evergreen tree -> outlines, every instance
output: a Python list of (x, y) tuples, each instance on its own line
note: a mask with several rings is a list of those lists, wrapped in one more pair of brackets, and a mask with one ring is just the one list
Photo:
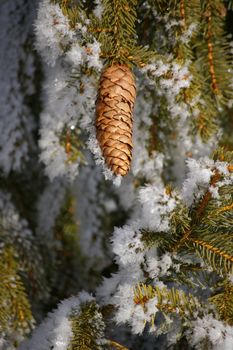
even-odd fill
[(112, 350), (200, 349), (229, 350), (233, 348), (233, 181), (233, 48), (232, 33), (233, 5), (231, 1), (215, 0), (79, 0), (1, 0), (0, 5), (1, 40), (0, 63), (1, 138), (0, 144), (0, 349), (5, 350)]

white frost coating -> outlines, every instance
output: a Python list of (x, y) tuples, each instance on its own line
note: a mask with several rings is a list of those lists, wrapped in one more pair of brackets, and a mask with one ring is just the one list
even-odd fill
[[(204, 191), (208, 189), (211, 193), (212, 197), (218, 199), (219, 195), (218, 191), (220, 187), (228, 184), (232, 184), (233, 180), (233, 176), (228, 169), (228, 165), (226, 162), (214, 161), (206, 157), (203, 157), (198, 160), (192, 159), (187, 160), (188, 171), (187, 178), (183, 185), (182, 196), (188, 205), (191, 205), (194, 199), (198, 199), (202, 195)], [(213, 186), (210, 183), (211, 178), (217, 171), (224, 176), (224, 179), (219, 181)]]
[(204, 190), (208, 187), (211, 177), (214, 173), (213, 169), (214, 161), (210, 160), (210, 159), (206, 157), (199, 160), (191, 159), (187, 160), (188, 171), (187, 178), (183, 185), (182, 196), (185, 201), (188, 205), (191, 205), (194, 199), (198, 198), (202, 195)]
[(136, 228), (127, 225), (122, 228), (115, 229), (113, 237), (113, 251), (117, 256), (117, 260), (120, 265), (125, 265), (129, 264), (138, 263), (137, 264), (143, 261), (144, 254), (143, 251), (143, 244), (141, 240), (141, 235), (140, 231)]
[(162, 231), (167, 232), (169, 229), (169, 215), (175, 208), (176, 204), (176, 200), (170, 195), (166, 193), (166, 189), (163, 187), (159, 187), (155, 185), (151, 185), (146, 187), (142, 187), (139, 191), (139, 198), (142, 205), (142, 227), (157, 231)]
[(36, 34), (37, 38), (37, 50), (41, 53), (47, 64), (54, 66), (58, 57), (63, 55), (64, 52), (61, 47), (72, 43), (72, 41), (75, 37), (75, 32), (69, 29), (69, 21), (67, 17), (63, 15), (61, 8), (58, 4), (54, 4), (49, 0), (44, 0), (40, 2), (37, 20), (35, 23)]
[(196, 31), (198, 26), (197, 23), (191, 23), (185, 30), (179, 38), (179, 40), (183, 43), (188, 44), (193, 35)]
[(0, 219), (2, 228), (6, 231), (10, 233), (10, 239), (15, 238), (17, 238), (21, 242), (29, 247), (31, 243), (30, 242), (31, 237), (32, 239), (32, 234), (28, 227), (28, 224), (26, 220), (21, 218), (20, 217), (15, 207), (12, 202), (10, 194), (5, 192), (0, 191)]
[[(61, 135), (65, 133), (66, 128), (71, 128), (79, 133), (84, 133), (82, 137), (86, 138), (88, 133), (91, 139), (95, 139), (94, 126), (94, 119), (96, 91), (98, 75), (101, 70), (103, 65), (100, 59), (100, 45), (93, 36), (87, 33), (86, 22), (78, 23), (74, 30), (70, 29), (69, 22), (66, 16), (64, 16), (58, 4), (52, 4), (47, 0), (43, 0), (40, 5), (38, 16), (36, 23), (37, 47), (46, 62), (50, 64), (50, 68), (46, 70), (46, 77), (45, 86), (46, 90), (45, 107), (41, 115), (40, 145), (41, 151), (41, 160), (45, 163), (47, 173), (51, 180), (58, 176), (62, 176), (66, 175), (70, 180), (74, 180), (78, 172), (81, 159), (79, 158), (74, 162), (69, 159), (64, 144), (61, 144)], [(100, 163), (104, 162), (98, 149), (91, 140), (86, 143), (95, 151), (95, 156)], [(96, 74), (90, 76), (84, 75), (82, 69), (84, 67), (88, 67), (94, 70)], [(106, 176), (112, 179), (112, 173), (106, 171)], [(119, 177), (114, 181), (119, 185)], [(86, 46), (82, 46), (85, 40)]]
[(120, 285), (112, 301), (115, 305), (119, 307), (116, 314), (115, 315), (115, 319), (117, 323), (123, 323), (129, 321), (132, 317), (134, 311), (135, 305), (133, 299), (134, 294), (133, 293), (133, 288), (131, 284), (123, 284), (125, 285)]
[(32, 27), (35, 14), (35, 9), (37, 4), (37, 0), (32, 2), (20, 0), (0, 1), (0, 21), (1, 25), (0, 38), (0, 103), (0, 128), (1, 132), (0, 143), (0, 166), (6, 176), (12, 170), (19, 171), (24, 162), (28, 160), (30, 150), (35, 150), (36, 146), (32, 136), (36, 126), (33, 114), (26, 102), (35, 91), (34, 81), (35, 75), (35, 69), (34, 54), (30, 48)]
[(148, 256), (146, 262), (146, 270), (149, 274), (150, 278), (154, 279), (165, 275), (169, 275), (168, 269), (169, 271), (169, 269), (173, 264), (171, 257), (169, 253), (164, 254), (160, 257), (157, 257), (156, 254), (156, 250), (153, 250), (153, 254), (150, 253), (152, 252), (149, 252), (145, 255)]
[[(126, 283), (119, 286), (115, 295), (111, 300), (111, 303), (117, 307), (116, 312), (114, 318), (117, 324), (126, 323), (130, 325), (133, 333), (136, 334), (142, 334), (145, 328), (147, 322), (151, 323), (152, 319), (156, 314), (159, 310), (158, 311), (157, 305), (158, 301), (156, 297), (149, 299), (144, 305), (136, 304), (134, 301), (134, 289), (131, 284)], [(150, 331), (154, 331), (155, 329), (154, 327), (150, 327)], [(157, 286), (161, 287), (160, 284)]]
[(77, 42), (73, 44), (71, 48), (67, 53), (67, 61), (73, 64), (75, 66), (73, 67), (78, 67), (83, 61), (83, 57), (86, 53), (85, 54), (85, 49), (80, 46), (78, 42)]
[(106, 180), (112, 180), (114, 185), (117, 187), (121, 186), (122, 176), (119, 175), (115, 176), (114, 174), (107, 166), (98, 142), (96, 138), (96, 132), (94, 127), (90, 126), (88, 129), (90, 134), (87, 144), (88, 147), (93, 154), (97, 165), (98, 165), (102, 168), (103, 174)]
[[(174, 118), (178, 117), (183, 120), (187, 119), (189, 115), (186, 104), (178, 104), (176, 101), (177, 94), (178, 96), (182, 89), (189, 87), (192, 80), (192, 76), (189, 70), (190, 61), (187, 61), (183, 66), (173, 61), (165, 63), (159, 60), (154, 63), (149, 64), (145, 66), (142, 70), (143, 72), (148, 74), (149, 80), (151, 85), (155, 85), (156, 89), (156, 93), (160, 96), (164, 96), (166, 98), (171, 115)], [(165, 77), (169, 74), (169, 78)]]
[(134, 299), (134, 290), (132, 285), (126, 283), (119, 286), (119, 287), (114, 297), (111, 301), (113, 304), (117, 306), (117, 310), (114, 317), (115, 321), (119, 324), (126, 323), (130, 325), (133, 333), (136, 334), (141, 334), (145, 328), (146, 322), (150, 322), (153, 315), (155, 315), (158, 310), (156, 307), (157, 300), (156, 298), (150, 299), (145, 305), (147, 306), (139, 305), (135, 304)]
[(103, 63), (100, 60), (100, 54), (101, 52), (100, 43), (96, 41), (96, 39), (95, 38), (93, 43), (88, 43), (87, 46), (87, 51), (91, 53), (89, 54), (87, 54), (86, 60), (89, 68), (94, 68), (100, 71), (103, 67)]
[(57, 176), (61, 176), (65, 175), (72, 180), (78, 174), (78, 170), (80, 163), (80, 158), (75, 162), (70, 162), (66, 153), (64, 146), (61, 145), (60, 140), (60, 135), (65, 127), (76, 129), (76, 124), (78, 128), (77, 133), (81, 129), (86, 132), (92, 122), (91, 117), (94, 113), (95, 107), (95, 81), (91, 78), (82, 78), (84, 90), (84, 94), (78, 94), (75, 86), (71, 86), (67, 80), (67, 74), (69, 74), (63, 66), (58, 63), (53, 70), (51, 68), (48, 73), (48, 80), (47, 84), (49, 88), (47, 105), (45, 110), (41, 116), (41, 133), (40, 146), (42, 150), (41, 159), (47, 167), (47, 172), (51, 180)]
[(104, 10), (102, 5), (101, 0), (95, 0), (96, 7), (95, 8), (93, 12), (94, 12), (94, 15), (100, 19), (101, 19), (103, 11)]
[(85, 292), (80, 292), (77, 297), (72, 297), (61, 302), (56, 310), (49, 314), (47, 318), (41, 324), (32, 334), (32, 338), (22, 344), (19, 348), (19, 350), (47, 350), (51, 348), (54, 350), (67, 350), (72, 334), (71, 323), (70, 325), (69, 316), (74, 312), (78, 315), (80, 308), (81, 304), (94, 300), (94, 298)]
[(117, 306), (121, 306), (121, 299), (118, 295), (118, 288), (125, 285), (134, 286), (139, 283), (144, 279), (144, 275), (142, 270), (140, 266), (140, 261), (138, 261), (124, 266), (117, 274), (113, 274), (110, 278), (104, 280), (102, 284), (97, 288), (97, 296), (101, 303), (106, 304), (113, 304)]
[(216, 319), (211, 315), (207, 315), (202, 318), (197, 318), (197, 320), (192, 322), (192, 330), (187, 331), (187, 334), (190, 344), (196, 348), (194, 349), (200, 349), (201, 342), (208, 338), (211, 344), (211, 349), (216, 350), (232, 350), (233, 342), (233, 327), (226, 325), (222, 322)]

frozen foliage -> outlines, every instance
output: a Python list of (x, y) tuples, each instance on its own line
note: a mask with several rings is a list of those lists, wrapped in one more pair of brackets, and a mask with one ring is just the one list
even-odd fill
[(189, 206), (190, 205), (197, 194), (200, 197), (204, 190), (208, 187), (210, 180), (210, 179), (214, 172), (213, 171), (213, 164), (215, 163), (208, 158), (204, 158), (200, 161), (198, 161), (194, 159), (189, 159), (187, 162), (188, 169), (188, 173), (186, 181), (184, 182), (183, 189), (183, 197)]
[(151, 320), (152, 315), (156, 314), (156, 308), (151, 308), (152, 304), (156, 304), (156, 300), (150, 300), (148, 303), (148, 309), (134, 303), (134, 287), (137, 283), (145, 281), (145, 273), (154, 281), (155, 285), (163, 286), (163, 283), (159, 281), (160, 276), (169, 275), (169, 269), (173, 263), (170, 254), (165, 254), (159, 257), (155, 248), (147, 250), (143, 242), (141, 229), (153, 229), (157, 231), (164, 231), (164, 235), (169, 229), (169, 217), (176, 205), (176, 199), (169, 195), (163, 187), (157, 188), (154, 184), (140, 189), (139, 193), (139, 197), (142, 207), (140, 214), (136, 220), (129, 220), (129, 224), (115, 229), (112, 240), (113, 250), (116, 256), (116, 261), (119, 267), (119, 272), (103, 282), (102, 286), (98, 287), (98, 297), (102, 302), (112, 304), (116, 306), (115, 319), (117, 323), (125, 323), (130, 324), (134, 333), (141, 334), (145, 327), (146, 322)]
[(64, 54), (62, 47), (70, 44), (74, 41), (75, 33), (69, 29), (69, 21), (66, 16), (64, 16), (58, 4), (51, 4), (51, 1), (45, 0), (40, 3), (36, 25), (37, 44), (37, 48), (41, 53), (46, 62), (52, 66), (54, 66), (57, 59)]
[(122, 177), (119, 175), (115, 176), (111, 170), (106, 166), (104, 158), (101, 151), (100, 147), (96, 138), (95, 128), (92, 126), (89, 127), (90, 136), (88, 140), (87, 145), (90, 150), (93, 154), (97, 165), (100, 165), (103, 171), (104, 176), (106, 180), (113, 180), (113, 182), (116, 187), (119, 187), (121, 183)]
[[(227, 184), (232, 183), (232, 174), (228, 170), (226, 162), (215, 162), (206, 157), (203, 157), (198, 160), (192, 159), (187, 160), (188, 171), (187, 178), (184, 183), (183, 186), (182, 196), (185, 201), (188, 205), (191, 205), (193, 201), (199, 199), (205, 190), (209, 187), (209, 190), (214, 198), (218, 198), (218, 188), (222, 186)], [(224, 174), (224, 179), (213, 186), (209, 185), (211, 177), (216, 173), (217, 170), (219, 174)]]
[[(181, 117), (180, 112), (183, 112), (182, 107), (177, 105), (175, 99), (182, 89), (189, 87), (191, 82), (192, 78), (191, 74), (188, 69), (190, 62), (186, 62), (183, 66), (173, 61), (165, 63), (161, 60), (154, 63), (149, 64), (143, 68), (143, 72), (147, 73), (152, 80), (154, 81), (150, 83), (154, 85), (155, 80), (157, 82), (156, 86), (156, 90), (159, 95), (164, 95), (166, 98), (169, 105), (170, 112), (173, 117)], [(186, 115), (181, 115), (183, 119)], [(165, 77), (169, 75), (169, 79)]]
[(134, 264), (134, 263), (138, 264), (142, 262), (144, 257), (143, 250), (143, 244), (141, 240), (141, 235), (139, 230), (135, 227), (131, 227), (127, 225), (122, 228), (119, 228), (114, 231), (113, 242), (113, 251), (117, 256), (117, 262), (121, 265)]
[[(94, 103), (95, 89), (91, 81), (84, 78), (82, 82), (84, 86), (85, 94), (81, 94), (77, 93), (77, 86), (71, 86), (67, 78), (68, 71), (58, 62), (54, 68), (49, 70), (47, 85), (49, 89), (48, 92), (48, 100), (44, 111), (41, 116), (41, 135), (40, 146), (42, 151), (41, 156), (41, 160), (46, 164), (48, 176), (52, 179), (58, 176), (66, 175), (72, 180), (77, 174), (81, 159), (79, 156), (75, 162), (70, 161), (65, 148), (61, 143), (61, 134), (70, 129), (71, 131), (77, 129), (78, 134), (81, 127), (85, 130), (87, 126), (91, 121), (87, 116), (94, 112)], [(86, 119), (82, 119), (83, 115)]]
[(149, 186), (141, 188), (139, 192), (139, 197), (142, 204), (142, 226), (151, 230), (158, 231), (163, 231), (165, 232), (169, 230), (169, 215), (174, 209), (176, 205), (176, 200), (168, 193), (166, 189), (162, 187), (158, 187), (157, 185), (152, 185), (154, 186)]
[[(48, 175), (52, 179), (58, 176), (67, 175), (71, 180), (77, 175), (79, 166), (82, 161), (82, 157), (78, 154), (74, 162), (70, 160), (61, 136), (65, 133), (75, 130), (80, 140), (87, 136), (87, 130), (91, 136), (87, 144), (94, 153), (97, 160), (102, 164), (104, 164), (102, 156), (95, 139), (95, 132), (93, 127), (97, 81), (96, 78), (102, 68), (102, 63), (99, 58), (100, 50), (100, 44), (87, 32), (85, 23), (79, 23), (75, 29), (71, 29), (67, 18), (57, 4), (52, 4), (49, 0), (45, 0), (40, 3), (39, 14), (36, 22), (37, 44), (37, 48), (50, 66), (47, 70), (47, 80), (45, 83), (46, 90), (45, 105), (44, 111), (41, 115), (41, 135), (40, 146), (42, 151), (41, 156), (41, 160), (45, 163)], [(92, 70), (97, 73), (90, 75), (83, 74), (85, 67)], [(106, 171), (106, 177), (111, 177), (110, 171)], [(87, 42), (84, 47), (83, 41)], [(84, 135), (80, 134), (82, 130)]]
[(11, 0), (7, 1), (1, 1), (0, 6), (0, 21), (1, 25), (0, 44), (0, 63), (1, 67), (0, 74), (0, 106), (1, 104), (0, 119), (1, 138), (0, 141), (0, 166), (6, 175), (12, 170), (20, 170), (23, 162), (29, 160), (29, 152), (35, 149), (35, 142), (33, 139), (33, 133), (35, 129), (35, 123), (34, 118), (27, 101), (35, 92), (35, 69), (34, 54), (30, 47), (32, 28), (32, 24), (34, 20), (37, 1), (32, 2), (24, 0)]
[(77, 297), (72, 297), (60, 303), (55, 311), (51, 312), (48, 316), (34, 332), (31, 339), (22, 344), (19, 348), (21, 350), (47, 350), (51, 348), (54, 350), (67, 350), (71, 339), (72, 335), (71, 323), (69, 319), (73, 313), (78, 314), (80, 311), (80, 304), (88, 302), (95, 300), (89, 294), (85, 292), (81, 292)]
[(190, 345), (194, 346), (195, 349), (200, 349), (201, 345), (208, 339), (211, 345), (211, 349), (216, 350), (231, 350), (233, 343), (233, 327), (231, 327), (218, 320), (211, 315), (207, 315), (202, 318), (197, 318), (192, 324), (192, 330), (186, 331), (190, 341)]
[[(182, 20), (172, 19), (167, 14), (160, 16), (152, 9), (158, 28), (154, 34), (155, 55), (144, 68), (134, 69), (137, 82), (137, 97), (134, 114), (135, 118), (133, 134), (134, 151), (131, 173), (124, 179), (114, 176), (106, 166), (96, 139), (94, 123), (95, 105), (99, 76), (104, 64), (110, 61), (102, 60), (103, 54), (100, 44), (89, 27), (90, 21), (81, 10), (78, 22), (71, 25), (56, 1), (41, 0), (35, 25), (36, 37), (36, 47), (45, 62), (43, 108), (40, 118), (40, 137), (41, 159), (52, 183), (46, 183), (38, 202), (37, 237), (44, 240), (52, 255), (55, 251), (56, 244), (63, 244), (53, 237), (55, 222), (61, 210), (68, 187), (75, 199), (76, 207), (73, 219), (78, 228), (78, 259), (81, 263), (77, 268), (80, 281), (90, 287), (101, 271), (108, 275), (112, 258), (109, 248), (109, 235), (116, 218), (124, 210), (125, 221), (120, 217), (121, 227), (115, 227), (111, 240), (112, 249), (118, 269), (111, 277), (105, 278), (97, 290), (98, 301), (104, 306), (109, 304), (114, 306), (114, 319), (116, 323), (129, 325), (134, 334), (143, 334), (146, 325), (150, 332), (155, 331), (154, 338), (161, 333), (167, 334), (167, 345), (175, 344), (183, 331), (178, 307), (174, 310), (175, 317), (164, 315), (165, 326), (160, 328), (161, 316), (158, 297), (146, 298), (140, 303), (135, 301), (135, 289), (142, 283), (163, 289), (176, 287), (175, 272), (181, 272), (182, 263), (186, 267), (197, 262), (202, 266), (198, 257), (180, 255), (175, 251), (158, 248), (153, 242), (155, 235), (165, 241), (174, 233), (175, 210), (185, 210), (184, 221), (178, 223), (185, 230), (188, 225), (188, 218), (186, 223), (186, 214), (207, 190), (215, 200), (219, 198), (219, 187), (233, 182), (227, 163), (210, 160), (209, 155), (218, 142), (219, 134), (214, 136), (207, 145), (203, 143), (200, 136), (191, 134), (190, 122), (196, 121), (207, 105), (198, 88), (194, 90), (195, 82), (194, 66), (191, 55), (177, 57), (178, 45), (188, 47), (197, 29), (196, 22), (186, 26), (181, 35), (174, 35), (180, 25), (184, 24)], [(21, 159), (27, 159), (30, 142), (30, 133), (35, 129), (28, 109), (24, 102), (24, 98), (33, 94), (34, 58), (21, 50), (30, 31), (30, 24), (25, 32), (16, 32), (14, 24), (24, 18), (27, 10), (31, 21), (31, 5), (24, 6), (25, 0), (3, 2), (0, 6), (0, 18), (3, 23), (3, 37), (8, 30), (13, 41), (8, 53), (16, 56), (27, 79), (27, 92), (22, 93), (18, 79), (19, 65), (11, 63), (1, 75), (2, 93), (0, 100), (4, 110), (2, 122), (4, 133), (0, 146), (2, 150), (0, 164), (6, 173), (13, 169), (20, 169)], [(20, 350), (68, 350), (72, 335), (70, 315), (79, 314), (81, 304), (93, 300), (87, 293), (81, 293), (76, 297), (72, 297), (62, 302), (34, 332), (32, 338), (21, 345)], [(230, 350), (233, 342), (233, 329), (200, 309), (201, 317), (196, 312), (185, 330), (190, 346), (200, 349), (208, 337), (212, 349)], [(19, 240), (25, 240), (28, 252), (31, 247), (31, 232), (26, 221), (20, 219), (10, 197), (4, 193), (0, 193), (1, 224)], [(94, 15), (100, 20), (103, 14), (103, 1), (95, 0)], [(224, 179), (213, 186), (211, 181), (216, 172), (224, 175)], [(180, 185), (176, 191), (164, 184), (169, 182)], [(2, 52), (8, 52), (6, 39), (1, 42)], [(180, 292), (187, 291), (187, 287), (181, 283), (179, 276)], [(115, 188), (106, 180), (110, 179), (120, 187)], [(83, 148), (88, 148), (94, 156), (95, 163), (91, 160), (90, 153)], [(191, 91), (190, 98), (183, 98), (184, 93)], [(144, 1), (149, 11), (152, 2)], [(158, 315), (158, 324), (153, 324), (154, 317)], [(70, 144), (71, 135), (75, 139), (74, 144)], [(147, 233), (151, 242), (144, 241)], [(0, 339), (0, 348), (5, 341)], [(71, 186), (67, 179), (74, 181)], [(24, 9), (17, 12), (18, 6)], [(0, 61), (4, 61), (1, 52)], [(71, 276), (72, 282), (77, 276)]]
[[(11, 195), (8, 193), (0, 191), (0, 225), (2, 229), (2, 234), (5, 234), (6, 236), (4, 240), (12, 240), (16, 239), (19, 243), (25, 245), (29, 250), (31, 244), (30, 240), (32, 239), (32, 234), (28, 227), (28, 222), (20, 217), (11, 199)], [(9, 236), (6, 234), (10, 232)]]
[[(141, 206), (141, 210), (133, 212), (127, 225), (115, 229), (112, 239), (112, 249), (115, 254), (115, 258), (120, 270), (110, 278), (104, 280), (97, 293), (100, 302), (114, 304), (116, 308), (114, 319), (118, 324), (127, 323), (135, 334), (142, 334), (148, 322), (150, 331), (156, 331), (156, 334), (167, 333), (169, 344), (175, 344), (181, 331), (180, 317), (171, 319), (165, 316), (166, 328), (154, 327), (153, 320), (159, 310), (156, 305), (159, 303), (157, 297), (150, 298), (142, 304), (135, 302), (134, 288), (140, 283), (146, 282), (149, 277), (154, 287), (167, 288), (161, 279), (166, 278), (172, 274), (171, 270), (179, 272), (180, 267), (183, 263), (192, 264), (194, 260), (190, 261), (188, 256), (176, 257), (176, 262), (173, 261), (174, 253), (158, 253), (156, 248), (147, 248), (144, 244), (142, 236), (143, 229), (169, 234), (171, 215), (183, 198), (189, 206), (207, 190), (215, 197), (219, 187), (232, 182), (232, 176), (228, 169), (228, 163), (215, 161), (205, 157), (198, 160), (189, 159), (187, 179), (182, 190), (182, 194), (154, 184), (139, 188), (138, 197)], [(231, 344), (232, 328), (224, 325), (210, 314), (206, 318), (216, 323), (212, 326), (209, 322), (200, 333), (198, 327), (204, 319), (199, 319), (195, 312), (192, 327), (187, 333), (190, 345), (198, 347), (206, 336), (216, 349), (228, 349), (227, 344)], [(217, 183), (215, 192), (210, 184), (212, 177), (217, 170), (225, 178)], [(179, 315), (178, 307), (175, 314)]]

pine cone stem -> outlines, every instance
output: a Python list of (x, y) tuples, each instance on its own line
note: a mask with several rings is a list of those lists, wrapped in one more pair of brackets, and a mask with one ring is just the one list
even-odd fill
[(136, 96), (136, 91), (134, 75), (128, 66), (120, 64), (114, 64), (103, 71), (101, 75), (100, 80), (96, 105), (96, 132), (98, 141), (107, 165), (111, 169), (115, 175), (126, 175), (129, 170), (132, 157), (132, 150), (133, 146), (132, 141), (133, 110)]

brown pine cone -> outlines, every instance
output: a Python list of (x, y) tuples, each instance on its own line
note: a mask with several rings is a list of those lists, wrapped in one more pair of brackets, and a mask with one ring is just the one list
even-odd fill
[(136, 94), (135, 80), (132, 71), (125, 65), (116, 64), (106, 68), (101, 74), (96, 105), (96, 130), (97, 138), (107, 165), (112, 170), (115, 175), (126, 175), (129, 170), (132, 157), (132, 135), (133, 111)]

